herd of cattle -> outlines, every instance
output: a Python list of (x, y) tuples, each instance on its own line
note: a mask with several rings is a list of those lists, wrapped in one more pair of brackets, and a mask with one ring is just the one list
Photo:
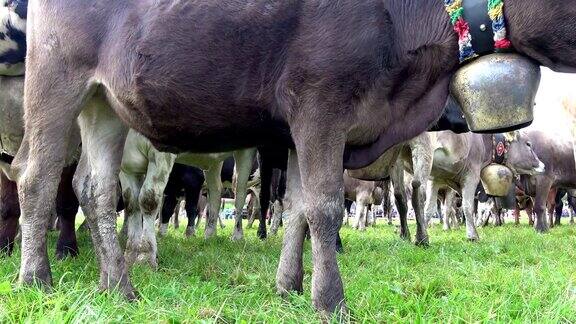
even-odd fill
[[(156, 267), (156, 219), (160, 217), (162, 234), (179, 198), (184, 195), (188, 219), (187, 235), (194, 235), (203, 182), (207, 190), (206, 238), (216, 234), (221, 200), (223, 165), (234, 159), (235, 224), (232, 239), (242, 239), (242, 208), (249, 191), (260, 211), (259, 238), (266, 239), (266, 217), (272, 204), (274, 230), (283, 222), (285, 234), (275, 283), (279, 294), (303, 290), (302, 244), (308, 232), (312, 242), (312, 302), (319, 311), (331, 313), (345, 311), (344, 292), (336, 258), (339, 231), (345, 215), (345, 200), (357, 202), (355, 227), (362, 229), (370, 222), (367, 211), (392, 189), (400, 215), (401, 237), (410, 238), (406, 217), (408, 200), (412, 203), (417, 225), (415, 244), (429, 245), (428, 222), (437, 211), (439, 199), (444, 203), (444, 224), (448, 227), (459, 196), (469, 240), (479, 240), (475, 225), (476, 201), (481, 200), (480, 171), (495, 161), (496, 137), (501, 138), (507, 150), (501, 163), (515, 172), (518, 207), (533, 209), (537, 231), (547, 231), (546, 206), (553, 206), (555, 191), (576, 189), (575, 155), (572, 141), (552, 137), (535, 129), (498, 135), (469, 133), (456, 104), (448, 99), (450, 78), (458, 68), (458, 42), (441, 0), (288, 1), (240, 0), (191, 1), (29, 0), (2, 0), (3, 28), (0, 46), (3, 74), (0, 80), (0, 143), (2, 149), (0, 249), (10, 254), (21, 222), (21, 283), (52, 285), (46, 242), (53, 213), (58, 215), (60, 234), (56, 252), (59, 258), (79, 253), (75, 238), (75, 217), (79, 205), (86, 218), (100, 267), (100, 289), (116, 289), (130, 299), (137, 297), (128, 275), (131, 263), (142, 261)], [(506, 20), (515, 51), (557, 71), (576, 71), (576, 1), (506, 0)], [(125, 251), (120, 248), (116, 226), (117, 210), (124, 209), (127, 241)], [(252, 184), (256, 167), (260, 185)]]

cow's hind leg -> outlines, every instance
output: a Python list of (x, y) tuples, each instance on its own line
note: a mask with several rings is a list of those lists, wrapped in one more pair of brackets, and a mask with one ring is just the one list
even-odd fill
[(199, 217), (198, 212), (198, 202), (200, 197), (201, 191), (201, 184), (199, 185), (193, 184), (195, 185), (185, 186), (185, 193), (186, 196), (185, 201), (185, 207), (188, 221), (185, 233), (185, 237), (190, 237), (195, 235), (195, 222), (197, 217)]
[(117, 215), (116, 211), (118, 200), (117, 193), (118, 178), (127, 129), (120, 121), (105, 101), (99, 97), (95, 97), (78, 118), (82, 134), (82, 154), (74, 180), (74, 186), (85, 216), (86, 215), (95, 249), (100, 263), (100, 286), (101, 290), (117, 289), (129, 299), (135, 299), (135, 292), (130, 281), (124, 257), (118, 240), (116, 226)]
[(157, 245), (154, 227), (155, 221), (159, 213), (162, 201), (163, 193), (165, 188), (176, 157), (174, 154), (158, 152), (157, 150), (151, 148), (148, 158), (148, 167), (138, 198), (139, 209), (141, 213), (142, 221), (141, 237), (137, 237), (135, 243), (130, 240), (134, 238), (129, 232), (129, 240), (126, 246), (126, 250), (125, 254), (128, 267), (130, 267), (134, 261), (139, 262), (147, 262), (153, 270), (157, 268)]
[(60, 46), (47, 46), (51, 49), (46, 51), (46, 43), (37, 43), (30, 41), (28, 46), (24, 104), (25, 108), (25, 133), (23, 141), (12, 165), (18, 184), (18, 191), (22, 216), (22, 249), (19, 281), (26, 284), (39, 283), (50, 285), (52, 281), (46, 246), (48, 224), (51, 214), (55, 209), (56, 197), (62, 170), (66, 162), (65, 159), (71, 147), (76, 148), (78, 136), (74, 137), (77, 128), (76, 119), (92, 89), (88, 81), (93, 73), (87, 72), (85, 60), (82, 66), (74, 66), (74, 62), (68, 61), (60, 51)]
[(290, 291), (303, 292), (303, 279), (304, 273), (302, 260), (303, 248), (303, 244), (307, 227), (307, 222), (304, 214), (301, 178), (298, 167), (298, 159), (295, 151), (291, 151), (289, 155), (287, 175), (287, 189), (285, 202), (286, 206), (286, 220), (285, 231), (283, 239), (283, 245), (276, 277), (276, 286), (279, 293), (283, 295)]
[(5, 255), (10, 255), (13, 250), (17, 233), (18, 233), (18, 222), (20, 215), (20, 209), (18, 199), (18, 195), (16, 183), (8, 179), (4, 173), (0, 171), (0, 256)]
[(64, 168), (62, 175), (57, 197), (57, 213), (59, 218), (60, 230), (59, 236), (56, 248), (56, 255), (57, 259), (63, 259), (68, 256), (76, 257), (79, 253), (76, 236), (75, 225), (76, 215), (80, 206), (72, 185), (73, 177), (76, 170), (76, 164)]
[(208, 190), (208, 211), (206, 217), (205, 238), (209, 238), (215, 236), (217, 232), (217, 222), (219, 219), (219, 214), (221, 202), (222, 189), (222, 185), (220, 176), (223, 164), (223, 162), (218, 162), (210, 167), (210, 169), (205, 171), (205, 177)]
[(473, 172), (474, 176), (465, 177), (465, 181), (462, 187), (462, 206), (464, 214), (466, 225), (467, 236), (468, 240), (473, 241), (478, 241), (479, 237), (475, 226), (474, 213), (474, 207), (475, 191), (480, 180), (479, 177), (480, 172)]
[(243, 217), (242, 213), (246, 198), (247, 192), (247, 186), (256, 150), (254, 149), (247, 149), (234, 152), (235, 166), (234, 188), (235, 190), (235, 225), (231, 239), (236, 241), (243, 238), (242, 217)]
[(161, 216), (161, 222), (158, 234), (161, 236), (165, 236), (167, 233), (170, 219), (174, 214), (179, 212), (179, 203), (176, 194), (172, 193), (164, 194), (164, 200), (162, 205)]

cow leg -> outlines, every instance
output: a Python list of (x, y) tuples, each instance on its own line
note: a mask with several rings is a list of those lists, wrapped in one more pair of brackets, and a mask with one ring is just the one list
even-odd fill
[(450, 223), (452, 219), (453, 209), (453, 203), (455, 196), (455, 191), (450, 189), (447, 189), (444, 202), (444, 210), (443, 215), (444, 213), (443, 222), (443, 230), (447, 231), (451, 229), (451, 225)]
[(382, 188), (383, 190), (383, 194), (382, 207), (384, 216), (385, 218), (386, 216), (388, 225), (393, 225), (392, 211), (392, 207), (391, 205), (392, 203), (390, 195), (390, 181), (384, 181)]
[(77, 150), (76, 119), (92, 89), (88, 82), (91, 76), (85, 66), (76, 66), (67, 61), (59, 51), (60, 46), (48, 46), (54, 51), (45, 51), (46, 45), (29, 42), (28, 47), (27, 63), (35, 67), (34, 71), (27, 71), (25, 85), (25, 133), (23, 141), (12, 165), (15, 176), (18, 180), (18, 191), (22, 216), (22, 249), (19, 282), (26, 284), (37, 283), (51, 285), (52, 279), (46, 245), (48, 224), (51, 214), (55, 209), (57, 192), (62, 170), (66, 163), (65, 158), (72, 147)]
[(276, 235), (281, 223), (283, 214), (284, 208), (282, 201), (278, 200), (277, 199), (274, 203), (271, 217), (272, 221), (270, 227), (270, 231), (272, 235)]
[(18, 231), (18, 221), (20, 217), (20, 209), (18, 199), (18, 193), (16, 183), (8, 179), (4, 172), (0, 172), (0, 256), (7, 255), (8, 257), (12, 253)]
[(301, 179), (298, 164), (298, 158), (295, 150), (291, 150), (288, 158), (287, 175), (287, 190), (284, 202), (286, 206), (286, 218), (285, 231), (283, 239), (283, 244), (276, 277), (276, 287), (279, 294), (284, 295), (291, 291), (303, 293), (303, 279), (304, 273), (302, 259), (304, 238), (307, 227), (307, 222), (304, 213), (304, 206)]
[(357, 224), (356, 228), (361, 231), (365, 231), (366, 229), (366, 223), (367, 207), (364, 201), (358, 198), (357, 197), (356, 204), (356, 216)]
[(142, 229), (139, 231), (142, 237), (135, 237), (129, 233), (129, 239), (126, 246), (125, 256), (127, 265), (130, 269), (135, 262), (141, 263), (148, 263), (152, 269), (157, 269), (157, 244), (155, 232), (155, 221), (159, 213), (165, 188), (176, 157), (174, 154), (159, 152), (152, 148), (149, 154), (147, 171), (138, 196), (138, 202), (141, 218)]
[(271, 192), (271, 185), (273, 173), (273, 169), (266, 157), (261, 156), (260, 163), (260, 179), (261, 183), (259, 196), (260, 206), (260, 212), (259, 225), (257, 234), (260, 239), (265, 239), (267, 236), (267, 230), (266, 225), (267, 215), (269, 211)]
[(394, 190), (394, 194), (396, 205), (398, 211), (400, 222), (400, 238), (410, 241), (411, 237), (407, 221), (408, 207), (407, 201), (406, 190), (404, 184), (404, 172), (403, 168), (397, 162), (393, 168), (392, 166), (391, 173), (391, 179)]
[(175, 194), (169, 193), (171, 194), (164, 195), (164, 201), (162, 205), (161, 216), (161, 222), (159, 230), (159, 235), (164, 237), (167, 233), (170, 219), (174, 214), (179, 212), (177, 209), (179, 201)]
[(544, 177), (540, 177), (537, 182), (536, 195), (533, 208), (536, 215), (536, 222), (535, 227), (536, 231), (540, 233), (544, 233), (548, 231), (549, 227), (546, 221), (546, 204), (549, 193), (552, 185), (552, 181)]
[(339, 314), (346, 311), (342, 282), (336, 258), (336, 241), (338, 232), (341, 226), (344, 201), (343, 164), (343, 158), (345, 143), (345, 127), (340, 126), (336, 123), (330, 123), (330, 127), (318, 125), (309, 119), (326, 121), (324, 117), (317, 119), (306, 115), (301, 122), (295, 122), (299, 126), (291, 128), (293, 137), (298, 154), (304, 200), (311, 237), (313, 269), (312, 276), (312, 300), (315, 308), (324, 313)]
[(548, 224), (550, 228), (554, 227), (554, 219), (555, 201), (557, 190), (556, 188), (552, 188), (548, 194), (546, 206), (546, 212), (548, 219)]
[(193, 185), (187, 185), (185, 188), (185, 205), (188, 221), (185, 233), (185, 237), (190, 237), (195, 236), (195, 221), (198, 216), (198, 203), (200, 196), (202, 187), (195, 184)]
[(466, 176), (462, 189), (462, 207), (464, 214), (466, 225), (467, 238), (471, 241), (478, 241), (479, 237), (475, 226), (474, 213), (474, 206), (475, 192), (478, 184), (480, 180), (479, 177), (480, 171), (474, 172)]
[(76, 166), (75, 164), (71, 166), (65, 167), (62, 174), (57, 197), (57, 212), (59, 220), (60, 230), (59, 236), (56, 248), (56, 259), (63, 259), (68, 256), (76, 256), (79, 254), (76, 236), (75, 225), (76, 216), (79, 207), (79, 203), (74, 191), (72, 183), (74, 174), (76, 170)]
[(141, 209), (139, 202), (139, 198), (144, 179), (142, 176), (121, 172), (119, 176), (123, 192), (122, 193), (125, 206), (124, 214), (125, 216), (124, 223), (126, 226), (126, 234), (125, 263), (128, 269), (137, 261), (137, 251), (141, 245), (143, 226)]
[(514, 219), (515, 225), (520, 225), (520, 211), (518, 207), (516, 207), (513, 212)]
[(441, 215), (441, 213), (439, 213), (438, 198), (439, 185), (433, 181), (428, 181), (426, 189), (426, 193), (425, 214), (425, 218), (428, 226), (431, 226), (433, 218), (437, 213)]
[(220, 218), (219, 214), (221, 202), (222, 188), (222, 184), (220, 179), (223, 162), (219, 162), (209, 168), (211, 169), (205, 171), (205, 177), (208, 190), (208, 212), (206, 216), (205, 238), (209, 238), (215, 236), (217, 232), (217, 222)]
[(173, 225), (174, 229), (178, 229), (179, 227), (179, 218), (182, 210), (184, 210), (183, 203), (182, 205), (182, 200), (177, 200), (177, 202), (173, 212)]
[(93, 242), (100, 265), (100, 288), (105, 290), (110, 289), (118, 289), (129, 299), (134, 299), (136, 295), (128, 276), (128, 269), (118, 239), (116, 229), (118, 199), (117, 194), (118, 178), (122, 157), (123, 148), (128, 130), (121, 122), (107, 104), (101, 99), (95, 98), (88, 107), (83, 110), (78, 119), (82, 135), (82, 154), (74, 180), (74, 187), (85, 215), (88, 221)]
[(235, 189), (234, 195), (235, 199), (235, 227), (231, 239), (235, 241), (243, 239), (242, 217), (242, 213), (246, 198), (248, 186), (247, 186), (256, 150), (254, 149), (246, 149), (244, 150), (239, 150), (234, 152), (235, 165), (234, 180), (233, 188)]
[(574, 225), (575, 221), (574, 223), (574, 212), (571, 210), (569, 210), (570, 220), (570, 224), (573, 225)]

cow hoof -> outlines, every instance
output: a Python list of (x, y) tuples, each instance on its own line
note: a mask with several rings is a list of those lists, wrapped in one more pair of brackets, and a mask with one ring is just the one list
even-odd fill
[(100, 282), (99, 289), (101, 292), (112, 291), (116, 291), (123, 295), (126, 300), (131, 301), (136, 301), (139, 299), (139, 295), (130, 282), (126, 274), (119, 279), (107, 277), (102, 277)]
[(545, 226), (536, 226), (535, 229), (538, 233), (543, 234), (547, 233), (549, 229)]
[(204, 235), (206, 240), (207, 239), (214, 237), (216, 234), (216, 229), (214, 228), (207, 228), (206, 227)]
[(267, 234), (266, 229), (259, 229), (257, 232), (258, 238), (262, 240), (265, 240), (267, 238)]
[(193, 227), (187, 227), (185, 231), (185, 237), (187, 238), (194, 237), (195, 235), (195, 228)]
[(477, 237), (469, 237), (466, 239), (470, 242), (478, 242), (479, 240), (479, 238)]
[(235, 229), (231, 237), (231, 240), (234, 241), (239, 241), (243, 239), (243, 232), (241, 230), (237, 230)]
[(14, 246), (14, 242), (11, 240), (4, 238), (0, 238), (0, 258), (3, 257), (8, 257), (12, 254)]
[(22, 267), (19, 278), (19, 282), (23, 285), (31, 286), (36, 285), (48, 290), (51, 289), (52, 284), (52, 280), (51, 273), (49, 266), (46, 261), (46, 266), (38, 265), (37, 264), (37, 268), (33, 269)]
[(429, 239), (430, 238), (426, 237), (428, 236), (420, 238), (416, 237), (415, 244), (416, 246), (423, 247), (428, 247), (429, 245)]
[(78, 247), (76, 242), (71, 242), (60, 244), (60, 241), (57, 245), (56, 251), (55, 255), (57, 260), (63, 260), (68, 257), (74, 257), (78, 256), (79, 252)]
[(168, 224), (161, 223), (163, 224), (160, 225), (159, 232), (159, 236), (166, 236), (167, 234), (168, 228)]

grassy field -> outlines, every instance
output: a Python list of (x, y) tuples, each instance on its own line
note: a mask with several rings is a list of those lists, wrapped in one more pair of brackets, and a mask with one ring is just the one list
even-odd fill
[[(362, 234), (345, 227), (342, 234), (346, 251), (339, 259), (352, 321), (364, 322), (420, 322), (501, 321), (576, 322), (576, 227), (567, 225), (552, 230), (549, 234), (539, 235), (526, 225), (519, 227), (508, 225), (502, 228), (480, 229), (481, 242), (471, 243), (464, 240), (464, 231), (443, 232), (438, 226), (431, 230), (431, 247), (423, 249), (398, 239), (394, 227), (381, 224)], [(58, 262), (54, 258), (55, 233), (51, 233), (50, 254), (55, 284), (54, 290), (48, 293), (34, 288), (21, 288), (16, 283), (20, 248), (12, 257), (0, 260), (0, 323), (29, 322), (171, 322), (311, 322), (319, 320), (310, 303), (310, 282), (311, 266), (309, 241), (305, 247), (305, 295), (292, 295), (286, 300), (277, 296), (273, 288), (276, 268), (281, 246), (280, 236), (262, 242), (258, 240), (254, 229), (245, 231), (246, 240), (238, 243), (229, 241), (232, 224), (228, 222), (227, 228), (219, 233), (219, 237), (208, 241), (198, 238), (184, 240), (182, 227), (159, 241), (159, 269), (156, 273), (140, 266), (132, 269), (132, 279), (142, 298), (137, 302), (126, 302), (116, 294), (102, 294), (95, 289), (98, 278), (97, 264), (88, 235), (80, 235), (81, 257)]]

